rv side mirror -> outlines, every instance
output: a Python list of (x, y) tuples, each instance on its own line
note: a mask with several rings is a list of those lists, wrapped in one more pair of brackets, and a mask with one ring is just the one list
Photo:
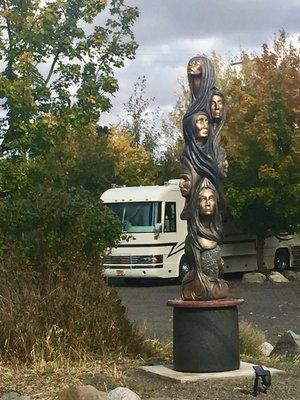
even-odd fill
[(160, 223), (156, 223), (154, 229), (154, 233), (158, 234), (162, 232), (162, 224)]

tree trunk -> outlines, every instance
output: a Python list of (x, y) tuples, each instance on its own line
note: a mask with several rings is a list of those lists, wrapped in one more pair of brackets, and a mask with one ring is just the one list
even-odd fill
[(257, 253), (257, 262), (258, 272), (263, 272), (264, 268), (264, 237), (259, 235), (257, 235), (256, 247)]

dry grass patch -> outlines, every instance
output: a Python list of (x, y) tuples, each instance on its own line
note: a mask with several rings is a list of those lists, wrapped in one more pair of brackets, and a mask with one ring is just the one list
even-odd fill
[(241, 321), (239, 324), (240, 351), (241, 355), (248, 356), (256, 357), (260, 355), (260, 346), (263, 342), (267, 341), (266, 336), (263, 331), (262, 331), (257, 327), (253, 324), (249, 322)]

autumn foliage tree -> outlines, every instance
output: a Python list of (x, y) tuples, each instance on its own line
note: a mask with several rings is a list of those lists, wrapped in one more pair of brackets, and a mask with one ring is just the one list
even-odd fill
[(227, 204), (228, 210), (235, 221), (244, 231), (257, 235), (258, 267), (263, 269), (263, 244), (266, 237), (286, 232), (293, 233), (299, 228), (300, 212), (299, 156), (300, 100), (299, 88), (300, 80), (299, 72), (300, 62), (299, 53), (283, 30), (275, 39), (272, 46), (263, 45), (261, 54), (254, 56), (243, 52), (240, 66), (236, 70), (227, 68), (224, 73), (221, 83), (228, 102), (229, 114), (224, 134), (230, 165), (228, 180), (225, 180)]
[(155, 178), (151, 175), (152, 163), (152, 152), (143, 145), (136, 143), (134, 133), (119, 125), (114, 125), (110, 127), (108, 135), (108, 144), (107, 148), (110, 153), (114, 168), (112, 178), (115, 184), (131, 186), (148, 185), (155, 184)]

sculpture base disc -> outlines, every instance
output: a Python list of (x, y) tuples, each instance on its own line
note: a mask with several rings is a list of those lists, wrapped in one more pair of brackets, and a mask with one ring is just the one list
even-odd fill
[(221, 299), (223, 300), (205, 301), (195, 301), (169, 300), (167, 304), (173, 307), (173, 360), (174, 370), (184, 372), (218, 372), (235, 370), (240, 368), (239, 340), (238, 317), (238, 311), (237, 306), (243, 303), (243, 299)]

